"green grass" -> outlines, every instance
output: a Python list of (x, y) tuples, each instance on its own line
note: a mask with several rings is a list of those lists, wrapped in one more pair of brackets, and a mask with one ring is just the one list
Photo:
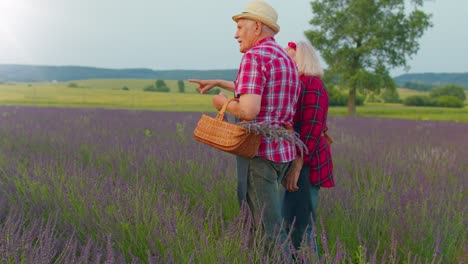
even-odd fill
[(35, 84), (30, 87), (26, 85), (0, 85), (0, 104), (9, 105), (27, 105), (50, 106), (75, 106), (98, 107), (140, 109), (144, 109), (166, 111), (212, 111), (211, 96), (202, 95), (197, 93), (167, 93), (147, 92), (132, 90), (126, 91), (122, 90), (82, 88), (71, 88), (61, 84), (52, 84), (48, 85), (40, 84)]
[[(86, 80), (80, 80), (64, 82), (43, 82), (9, 83), (0, 83), (0, 87), (16, 87), (25, 88), (25, 87), (38, 89), (43, 88), (49, 88), (53, 87), (58, 88), (73, 88), (69, 86), (71, 85), (78, 86), (75, 88), (101, 89), (106, 90), (122, 90), (123, 87), (127, 87), (130, 90), (141, 91), (149, 85), (154, 85), (157, 79), (90, 79)], [(171, 92), (178, 92), (178, 87), (177, 80), (164, 80), (168, 87), (170, 88)], [(190, 82), (184, 81), (185, 89), (186, 93), (196, 93), (196, 85)]]
[(408, 97), (410, 96), (419, 95), (429, 95), (429, 92), (420, 91), (404, 88), (397, 88), (397, 91), (400, 96), (401, 99), (403, 100)]
[[(130, 90), (138, 91), (142, 91), (146, 87), (150, 85), (154, 85), (157, 80), (145, 79), (91, 79), (89, 80), (82, 80), (66, 82), (60, 84), (67, 86), (71, 83), (77, 84), (79, 87), (96, 89), (115, 90), (120, 90), (124, 87), (126, 87)], [(177, 80), (164, 80), (171, 92), (178, 92)], [(185, 81), (184, 83), (185, 87), (185, 91), (188, 93), (196, 93), (196, 85), (192, 83)]]
[[(369, 103), (364, 106), (357, 107), (357, 116), (392, 118), (418, 120), (427, 120), (448, 121), (468, 123), (468, 109), (466, 106), (460, 109), (456, 108), (428, 107), (422, 107), (406, 106), (399, 104), (395, 104)], [(342, 116), (347, 115), (347, 107), (331, 107), (329, 110), (329, 115), (333, 115)]]
[[(0, 104), (7, 105), (67, 106), (76, 107), (99, 107), (155, 110), (159, 111), (214, 112), (210, 95), (202, 95), (197, 92), (194, 84), (185, 82), (185, 93), (178, 93), (177, 81), (171, 80), (164, 81), (172, 91), (168, 93), (144, 92), (143, 88), (155, 82), (155, 80), (133, 79), (93, 79), (67, 82), (47, 83), (26, 83), (0, 84)], [(410, 107), (399, 104), (367, 103), (366, 105), (357, 108), (357, 115), (361, 116), (423, 120), (433, 120), (463, 122), (468, 123), (468, 109), (465, 105), (463, 109), (428, 107)], [(403, 99), (409, 96), (419, 94), (427, 94), (427, 92), (420, 92), (412, 90), (399, 88), (400, 97)], [(347, 107), (331, 107), (329, 111), (330, 115), (347, 115)], [(77, 88), (69, 87), (70, 83), (77, 84)], [(121, 90), (124, 86), (128, 87), (129, 91)]]

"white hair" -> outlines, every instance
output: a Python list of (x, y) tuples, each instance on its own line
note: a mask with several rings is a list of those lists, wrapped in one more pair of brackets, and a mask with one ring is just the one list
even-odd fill
[(270, 36), (275, 36), (276, 34), (276, 32), (270, 27), (265, 24), (262, 23), (262, 31), (266, 33)]
[(300, 41), (296, 43), (295, 59), (299, 72), (302, 74), (310, 76), (315, 76), (323, 78), (324, 73), (320, 63), (318, 55), (314, 47), (308, 42)]

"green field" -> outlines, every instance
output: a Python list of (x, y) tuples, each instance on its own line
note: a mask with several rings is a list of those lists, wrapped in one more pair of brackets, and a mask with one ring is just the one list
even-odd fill
[[(420, 120), (427, 120), (448, 121), (468, 123), (468, 109), (466, 106), (462, 109), (458, 108), (427, 107), (405, 106), (401, 104), (368, 103), (365, 106), (357, 107), (357, 114), (360, 116), (374, 117), (391, 118), (403, 119)], [(329, 114), (332, 115), (338, 115), (342, 116), (347, 115), (347, 107), (330, 107)]]
[[(70, 82), (80, 86), (77, 88), (68, 87), (69, 83), (44, 83), (22, 84), (0, 84), (0, 104), (11, 105), (65, 106), (99, 107), (120, 108), (143, 109), (165, 111), (212, 111), (211, 102), (211, 96), (202, 95), (195, 92), (195, 86), (187, 83), (186, 93), (179, 93), (175, 92), (177, 88), (176, 81), (165, 81), (171, 89), (171, 93), (143, 92), (144, 87), (155, 82), (146, 80), (86, 80), (88, 81)], [(120, 89), (125, 85), (130, 89), (127, 91)]]
[[(410, 96), (419, 95), (424, 95), (429, 96), (430, 92), (420, 91), (404, 88), (397, 88), (398, 93), (401, 99), (403, 100)], [(465, 94), (468, 99), (468, 90), (465, 90)], [(465, 100), (465, 106), (468, 105), (468, 100)]]
[(398, 94), (399, 94), (401, 99), (404, 99), (410, 96), (419, 95), (429, 95), (429, 92), (426, 92), (420, 91), (404, 88), (397, 88)]
[[(155, 80), (129, 79), (96, 79), (67, 82), (47, 83), (22, 83), (0, 84), (0, 104), (7, 105), (67, 106), (76, 107), (97, 107), (143, 109), (162, 111), (213, 112), (214, 110), (211, 104), (211, 95), (202, 95), (197, 92), (194, 84), (185, 82), (185, 93), (178, 93), (177, 81), (164, 81), (172, 91), (168, 93), (144, 92), (143, 88), (155, 82)], [(377, 104), (367, 103), (366, 105), (357, 108), (357, 115), (366, 116), (423, 120), (434, 120), (463, 122), (468, 123), (468, 109), (465, 105), (463, 109), (451, 108), (421, 107), (410, 107), (399, 104)], [(398, 88), (401, 99), (403, 99), (411, 95), (426, 94), (422, 92)], [(330, 107), (329, 115), (347, 115), (347, 107)], [(123, 87), (128, 87), (128, 91), (122, 90)], [(69, 87), (72, 82), (76, 88)]]
[[(73, 83), (83, 88), (114, 90), (122, 90), (123, 87), (127, 87), (132, 91), (142, 91), (147, 85), (155, 84), (155, 80), (147, 79), (92, 79), (86, 80), (73, 81), (61, 83), (56, 83), (57, 86), (66, 87), (71, 83)], [(165, 80), (165, 82), (172, 92), (178, 92), (177, 80)], [(185, 91), (188, 93), (196, 93), (196, 85), (192, 83), (185, 82)], [(40, 83), (43, 85), (47, 85), (48, 84)]]

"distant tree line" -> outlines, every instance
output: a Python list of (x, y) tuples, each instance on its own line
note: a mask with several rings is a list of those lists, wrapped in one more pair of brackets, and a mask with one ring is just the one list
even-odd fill
[[(170, 92), (170, 88), (169, 87), (164, 80), (159, 79), (155, 81), (155, 83), (149, 85), (143, 88), (143, 91), (148, 92)], [(185, 93), (185, 84), (183, 80), (178, 80), (177, 82), (178, 92), (181, 93)], [(222, 91), (221, 90), (220, 88), (213, 88), (206, 92), (208, 94), (218, 94)]]
[(442, 86), (435, 88), (430, 91), (429, 96), (423, 95), (416, 95), (407, 97), (404, 101), (404, 105), (411, 106), (428, 106), (447, 107), (460, 108), (464, 107), (464, 101), (466, 100), (466, 96), (463, 87), (456, 85), (451, 84)]
[(407, 82), (402, 86), (405, 88), (411, 89), (419, 91), (429, 91), (433, 89), (436, 85), (420, 82)]
[(140, 69), (111, 69), (90, 67), (74, 66), (52, 66), (30, 65), (18, 65), (0, 64), (0, 81), (7, 82), (48, 82), (53, 80), (61, 82), (74, 81), (93, 79), (142, 79), (183, 80), (191, 78), (200, 79), (222, 79), (231, 80), (235, 79), (237, 73), (237, 69), (212, 70), (162, 70)]
[[(395, 87), (384, 88), (378, 92), (356, 93), (355, 102), (357, 106), (363, 106), (365, 101), (370, 102), (401, 103), (408, 106), (426, 106), (449, 107), (464, 107), (464, 102), (466, 99), (466, 95), (462, 86), (453, 84), (448, 84), (448, 85), (431, 88), (429, 95), (416, 95), (407, 97), (405, 100), (401, 100)], [(349, 95), (346, 91), (346, 89), (341, 89), (331, 80), (324, 79), (329, 97), (329, 106), (347, 106), (349, 101)], [(142, 89), (147, 92), (169, 92), (171, 90), (164, 80), (159, 79)], [(178, 93), (185, 93), (185, 84), (183, 80), (177, 80)], [(221, 92), (221, 88), (213, 88), (208, 91), (207, 94), (217, 94)], [(81, 86), (74, 82), (70, 82), (67, 87), (74, 88), (80, 88)], [(129, 90), (128, 86), (123, 86), (121, 90)], [(424, 84), (419, 83), (419, 87), (423, 87)]]
[(415, 73), (411, 74), (405, 74), (398, 76), (394, 78), (395, 82), (401, 87), (403, 87), (421, 91), (429, 91), (437, 87), (450, 84), (454, 84), (463, 87), (464, 90), (468, 90), (468, 73)]
[(68, 84), (68, 87), (73, 88), (80, 88), (80, 87), (77, 83), (73, 82), (72, 82)]
[[(378, 99), (375, 93), (369, 93), (367, 97), (367, 101), (372, 102), (399, 103), (409, 106), (427, 106), (450, 107), (456, 107), (460, 108), (464, 106), (464, 102), (466, 97), (463, 87), (456, 85), (450, 84), (431, 89), (429, 96), (423, 95), (416, 95), (407, 97), (404, 101), (401, 100), (395, 87), (385, 88), (381, 91)], [(348, 106), (349, 95), (346, 92), (339, 89), (333, 84), (329, 84), (327, 87), (329, 98), (329, 106)], [(164, 80), (156, 80), (156, 82), (144, 88), (144, 91), (159, 92), (169, 92), (170, 90)], [(362, 106), (367, 96), (362, 94), (356, 94), (356, 106)], [(185, 84), (183, 80), (178, 80), (177, 84), (179, 93), (185, 93)], [(217, 94), (222, 90), (219, 88), (213, 88), (208, 91), (207, 94)]]
[[(332, 85), (329, 86), (331, 87), (327, 87), (328, 92), (329, 96), (329, 106), (346, 106), (348, 102), (348, 94), (338, 89)], [(170, 89), (164, 80), (156, 80), (155, 82), (145, 87), (142, 91), (149, 92), (170, 92)], [(183, 80), (178, 80), (177, 83), (179, 93), (185, 93), (185, 84)], [(363, 105), (365, 100), (365, 96), (359, 94), (356, 98), (356, 105), (361, 106)], [(221, 89), (216, 87), (211, 89), (206, 92), (206, 94), (219, 94), (221, 91)], [(127, 87), (123, 87), (122, 90), (127, 90)]]
[[(176, 70), (156, 71), (149, 69), (110, 69), (90, 67), (70, 66), (47, 66), (25, 65), (16, 65), (0, 64), (0, 81), (5, 83), (18, 82), (48, 82), (52, 81), (61, 82), (78, 82), (79, 80), (100, 79), (144, 79), (153, 80), (157, 79), (166, 80), (184, 80), (189, 78), (202, 79), (217, 79), (234, 80), (237, 73), (237, 69), (216, 70)], [(422, 91), (430, 91), (429, 87), (434, 88), (443, 85), (452, 84), (461, 85), (466, 91), (468, 88), (468, 72), (466, 73), (424, 73), (420, 74), (416, 73), (403, 74), (393, 78), (399, 87), (405, 87)]]
[(164, 80), (162, 80), (158, 79), (154, 84), (151, 84), (147, 86), (143, 89), (143, 91), (148, 92), (170, 92), (170, 88), (167, 85)]

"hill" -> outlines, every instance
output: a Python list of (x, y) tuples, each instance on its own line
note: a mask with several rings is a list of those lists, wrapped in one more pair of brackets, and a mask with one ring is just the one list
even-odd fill
[[(142, 68), (122, 69), (115, 69), (75, 66), (51, 66), (29, 65), (0, 64), (0, 82), (43, 82), (58, 81), (62, 82), (71, 81), (93, 79), (144, 79), (183, 80), (191, 78), (206, 79), (218, 79), (235, 80), (237, 73), (237, 69), (213, 70), (154, 70)], [(468, 89), (468, 73), (409, 73), (400, 75), (394, 78), (395, 82), (400, 86), (417, 90), (429, 90), (436, 86), (447, 84), (456, 84)]]
[(433, 87), (449, 84), (454, 84), (462, 86), (466, 90), (468, 90), (468, 72), (466, 73), (416, 73), (406, 74), (400, 75), (394, 78), (395, 82), (401, 87), (404, 87), (419, 90), (429, 90)]
[(26, 65), (0, 64), (0, 82), (34, 82), (67, 81), (91, 79), (152, 79), (175, 80), (183, 80), (191, 78), (206, 79), (218, 79), (235, 80), (238, 71), (233, 69), (221, 70), (163, 70), (159, 71), (148, 69), (114, 69), (74, 66), (48, 66)]

